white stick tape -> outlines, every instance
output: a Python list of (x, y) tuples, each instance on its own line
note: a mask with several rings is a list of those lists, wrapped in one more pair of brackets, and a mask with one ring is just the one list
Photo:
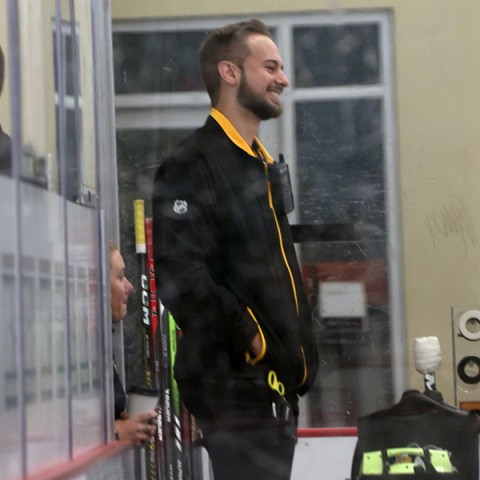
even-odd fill
[(415, 368), (418, 372), (424, 374), (434, 373), (441, 365), (441, 351), (438, 338), (434, 336), (428, 337), (415, 338), (414, 349)]

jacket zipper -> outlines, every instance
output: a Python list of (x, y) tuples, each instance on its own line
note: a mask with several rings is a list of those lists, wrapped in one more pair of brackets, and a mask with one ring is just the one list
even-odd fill
[[(280, 248), (285, 265), (289, 274), (290, 279), (294, 298), (296, 307), (297, 317), (299, 317), (299, 309), (298, 298), (294, 280), (290, 265), (289, 265), (283, 245), (283, 240), (276, 212), (273, 203), (273, 199), (271, 191), (271, 186), (268, 175), (268, 167), (267, 162), (263, 161), (264, 167), (265, 172), (267, 180), (267, 190), (269, 206), (272, 211), (276, 226), (279, 239)], [(298, 387), (300, 387), (306, 382), (308, 375), (308, 371), (303, 346), (300, 346), (300, 351), (302, 360), (303, 370), (303, 375)]]
[(269, 206), (272, 211), (275, 222), (278, 235), (280, 248), (285, 265), (289, 274), (291, 285), (296, 307), (297, 316), (299, 316), (299, 309), (298, 298), (294, 280), (292, 271), (287, 259), (283, 244), (283, 240), (276, 212), (273, 205), (273, 201), (270, 182), (268, 176), (268, 167), (267, 162), (263, 161), (267, 182), (267, 190)]

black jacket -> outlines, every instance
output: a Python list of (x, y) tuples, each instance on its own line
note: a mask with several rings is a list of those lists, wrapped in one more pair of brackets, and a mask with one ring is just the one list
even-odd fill
[[(227, 379), (248, 365), (255, 365), (259, 372), (273, 369), (289, 394), (304, 394), (311, 386), (317, 371), (318, 363), (312, 327), (311, 313), (305, 295), (287, 218), (272, 208), (268, 166), (265, 161), (248, 153), (233, 142), (211, 115), (205, 125), (190, 136), (160, 166), (155, 178), (152, 209), (153, 213), (155, 265), (160, 298), (173, 315), (183, 334), (177, 353), (175, 373), (183, 397), (201, 396), (210, 377)], [(256, 360), (246, 353), (257, 330), (264, 338), (264, 351)]]

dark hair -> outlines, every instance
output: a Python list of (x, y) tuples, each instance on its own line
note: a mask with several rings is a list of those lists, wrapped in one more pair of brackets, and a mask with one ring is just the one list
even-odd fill
[(217, 66), (220, 62), (225, 60), (230, 61), (238, 66), (242, 66), (244, 60), (250, 52), (246, 41), (249, 36), (253, 34), (259, 34), (272, 38), (271, 33), (263, 22), (257, 19), (253, 19), (248, 21), (243, 21), (228, 25), (215, 30), (208, 34), (201, 46), (199, 52), (199, 60), (200, 70), (205, 87), (213, 105), (217, 102), (220, 83), (220, 79)]
[(4, 54), (2, 49), (0, 45), (0, 94), (2, 93), (4, 80), (5, 67), (5, 63)]

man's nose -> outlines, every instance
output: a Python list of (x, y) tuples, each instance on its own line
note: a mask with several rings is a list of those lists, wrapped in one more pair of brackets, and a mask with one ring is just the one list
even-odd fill
[(277, 82), (281, 84), (282, 86), (287, 87), (289, 86), (289, 81), (284, 71), (283, 70), (279, 70), (279, 76), (277, 80)]

